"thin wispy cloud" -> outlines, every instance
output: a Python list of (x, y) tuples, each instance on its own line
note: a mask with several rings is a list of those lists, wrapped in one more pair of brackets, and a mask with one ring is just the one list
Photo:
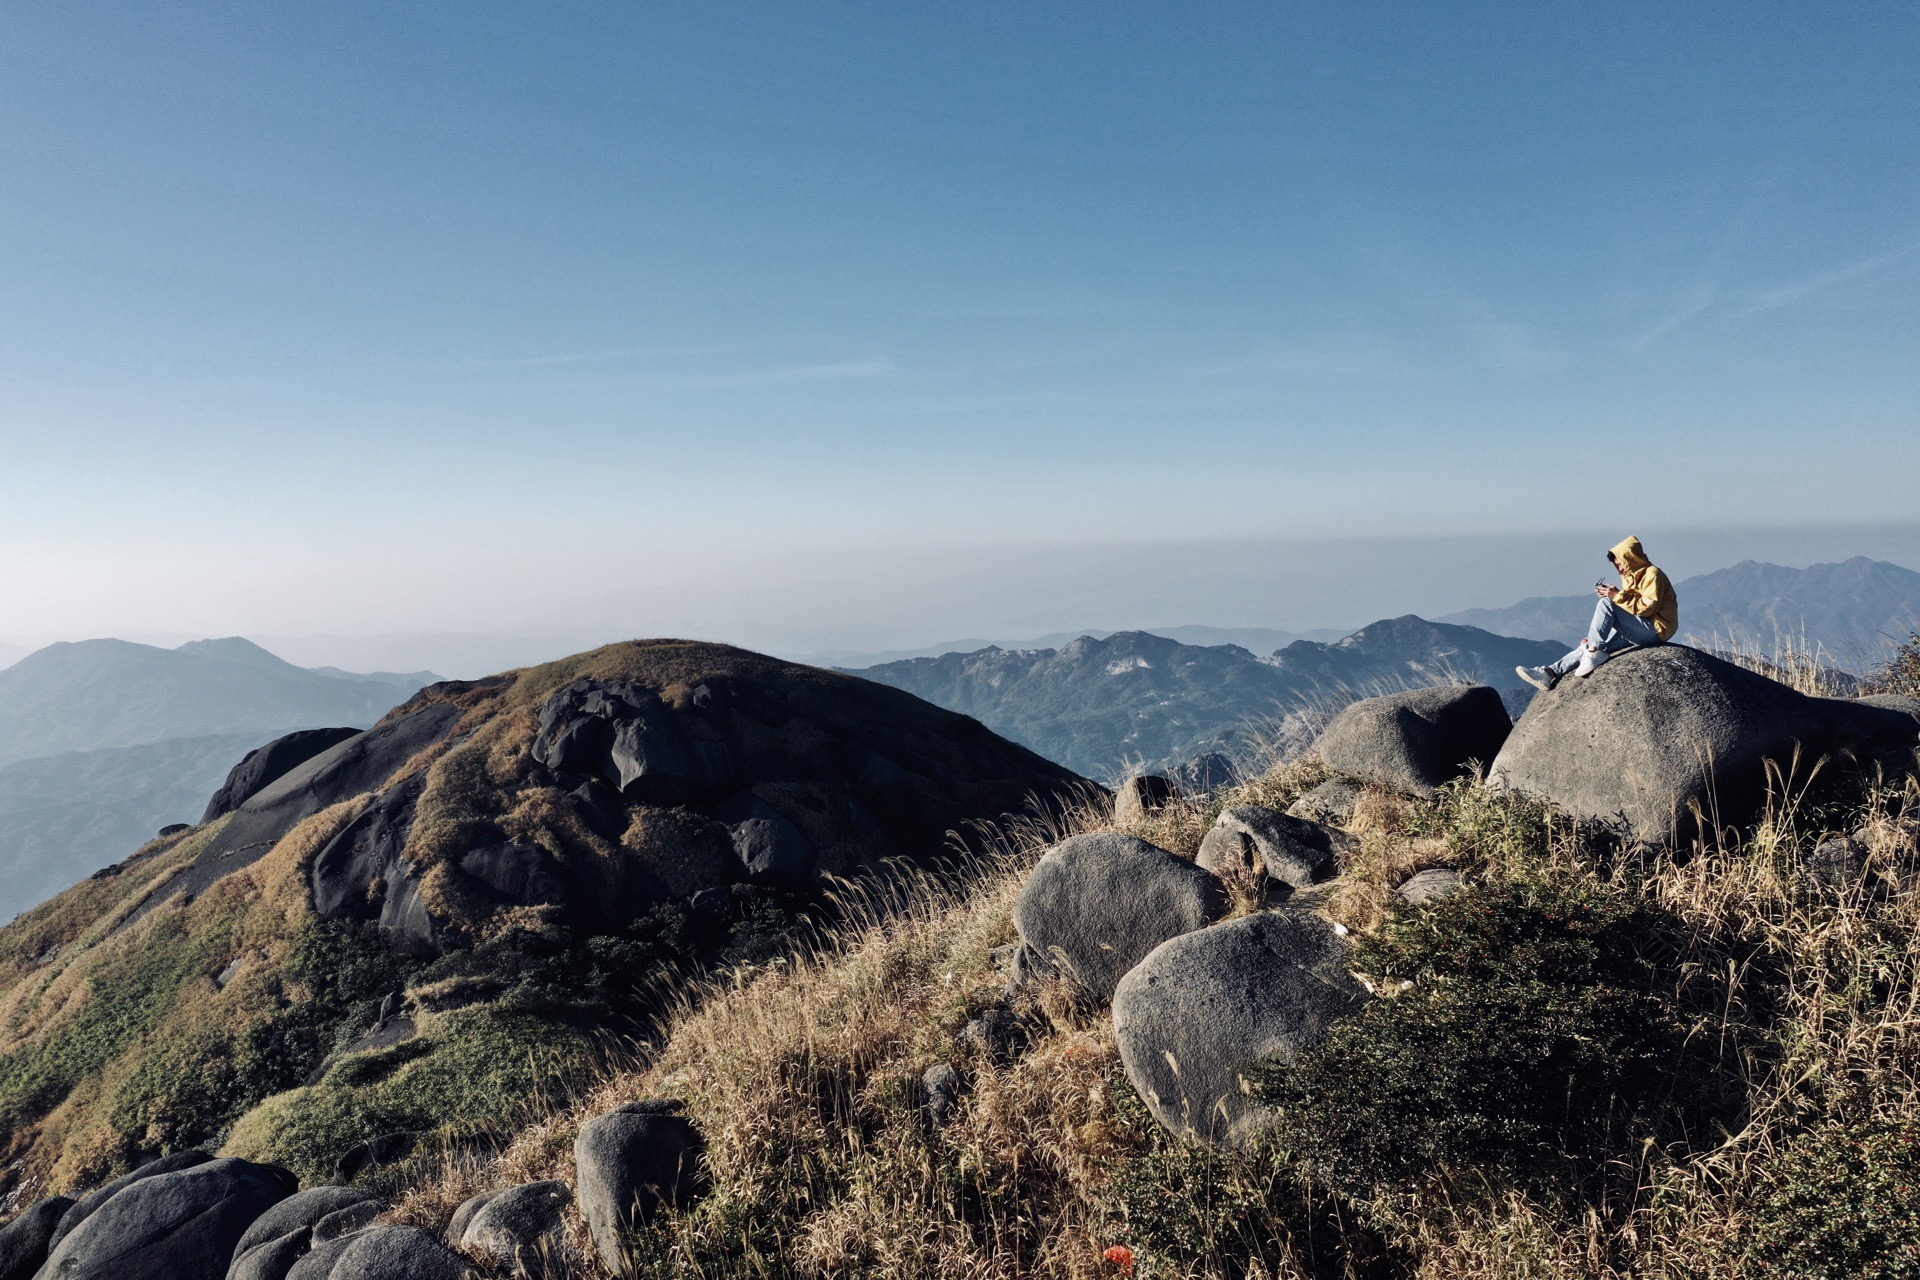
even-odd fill
[(1880, 274), (1914, 257), (1920, 250), (1920, 242), (1892, 252), (1867, 257), (1792, 283), (1752, 295), (1747, 305), (1735, 314), (1743, 318), (1789, 306), (1844, 284), (1867, 279)]

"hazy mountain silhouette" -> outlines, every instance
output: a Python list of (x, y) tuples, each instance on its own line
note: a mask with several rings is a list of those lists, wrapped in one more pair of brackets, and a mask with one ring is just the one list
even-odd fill
[(1378, 622), (1333, 643), (1298, 640), (1265, 659), (1238, 645), (1197, 646), (1142, 631), (1079, 637), (1060, 647), (1014, 650), (996, 647), (882, 664), (855, 672), (974, 716), (993, 729), (1085, 775), (1112, 779), (1137, 763), (1162, 768), (1213, 751), (1245, 757), (1256, 734), (1301, 708), (1336, 705), (1366, 693), (1459, 680), (1487, 683), (1520, 697), (1513, 667), (1560, 656), (1557, 646), (1496, 635), (1469, 627), (1438, 624), (1410, 616)]
[[(1891, 648), (1920, 626), (1920, 573), (1884, 561), (1858, 557), (1799, 569), (1750, 561), (1678, 582), (1682, 641), (1718, 648), (1734, 645), (1770, 650), (1782, 637), (1820, 647), (1831, 664), (1861, 675), (1884, 662)], [(1505, 609), (1472, 609), (1445, 616), (1441, 621), (1476, 627), (1506, 635), (1572, 641), (1585, 632), (1595, 603), (1591, 592), (1576, 595), (1529, 598)]]

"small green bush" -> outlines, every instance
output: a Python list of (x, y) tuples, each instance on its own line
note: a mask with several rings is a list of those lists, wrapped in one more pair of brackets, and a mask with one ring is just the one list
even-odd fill
[(1458, 1193), (1502, 1183), (1551, 1199), (1577, 1192), (1608, 1157), (1622, 1154), (1652, 1129), (1653, 1117), (1670, 1096), (1682, 1046), (1674, 1015), (1653, 992), (1654, 968), (1643, 958), (1664, 923), (1628, 896), (1587, 878), (1544, 878), (1480, 883), (1423, 908), (1402, 909), (1355, 947), (1352, 965), (1393, 997), (1376, 1000), (1290, 1066), (1273, 1063), (1259, 1072), (1258, 1096), (1278, 1108), (1277, 1139), (1325, 1183), (1359, 1200), (1413, 1194), (1440, 1181)]
[(1915, 1280), (1920, 1277), (1920, 1121), (1909, 1118), (1826, 1125), (1790, 1147), (1771, 1171), (1768, 1190), (1755, 1203), (1753, 1253), (1765, 1274), (1807, 1280)]
[(1463, 859), (1481, 866), (1518, 871), (1542, 862), (1550, 853), (1553, 830), (1551, 809), (1542, 801), (1521, 793), (1496, 790), (1469, 779), (1461, 779), (1443, 786), (1434, 798), (1409, 813), (1409, 835), (1445, 836)]

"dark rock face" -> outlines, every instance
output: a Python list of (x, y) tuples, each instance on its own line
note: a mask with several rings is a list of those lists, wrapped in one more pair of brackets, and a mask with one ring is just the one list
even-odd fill
[(209, 1162), (212, 1158), (203, 1151), (191, 1150), (172, 1154), (149, 1162), (105, 1184), (84, 1196), (57, 1222), (49, 1241), (49, 1250), (58, 1246), (65, 1237), (79, 1226), (109, 1199), (124, 1188), (142, 1180)]
[(1148, 774), (1131, 777), (1121, 784), (1115, 795), (1114, 810), (1115, 821), (1123, 825), (1142, 821), (1157, 813), (1176, 798), (1178, 790), (1168, 777)]
[(248, 753), (229, 773), (224, 783), (211, 797), (200, 821), (208, 822), (235, 810), (259, 791), (317, 755), (359, 734), (362, 730), (346, 727), (302, 730), (282, 736)]
[(1824, 754), (1847, 753), (1908, 770), (1919, 737), (1914, 720), (1901, 709), (1845, 700), (1814, 698), (1698, 650), (1672, 644), (1620, 654), (1585, 679), (1569, 679), (1536, 698), (1493, 763), (1489, 777), (1494, 784), (1543, 797), (1575, 817), (1607, 823), (1648, 845), (1685, 842), (1707, 825), (1741, 825), (1753, 817), (1765, 800), (1768, 761), (1790, 768), (1798, 751), (1801, 777)]
[(362, 1203), (379, 1204), (369, 1193), (344, 1186), (320, 1186), (297, 1192), (268, 1209), (252, 1222), (237, 1242), (233, 1256), (235, 1261), (251, 1250), (276, 1239), (303, 1229), (310, 1229), (327, 1216), (339, 1210)]
[(226, 1280), (287, 1280), (294, 1267), (308, 1254), (311, 1242), (311, 1227), (301, 1227), (256, 1245), (238, 1254), (226, 1274)]
[(558, 1260), (562, 1213), (573, 1197), (563, 1181), (541, 1181), (505, 1189), (492, 1196), (472, 1214), (458, 1242), (461, 1246), (531, 1275), (539, 1275)]
[(351, 1147), (335, 1164), (335, 1182), (347, 1183), (364, 1170), (399, 1161), (411, 1153), (417, 1141), (417, 1135), (409, 1132), (391, 1132)]
[(623, 1236), (634, 1227), (649, 1222), (662, 1206), (678, 1206), (691, 1200), (702, 1141), (690, 1122), (677, 1113), (681, 1104), (671, 1101), (638, 1102), (586, 1122), (575, 1141), (578, 1202), (604, 1266), (615, 1274), (625, 1274), (629, 1264)]
[(40, 1268), (47, 1256), (54, 1231), (62, 1216), (76, 1203), (68, 1197), (58, 1196), (39, 1201), (22, 1212), (0, 1230), (0, 1280), (29, 1280)]
[(746, 876), (754, 882), (792, 887), (806, 882), (814, 873), (817, 855), (814, 845), (792, 821), (750, 793), (744, 793), (722, 809), (722, 818), (727, 820), (732, 846)]
[(1339, 856), (1359, 843), (1354, 837), (1329, 827), (1260, 806), (1248, 805), (1225, 809), (1202, 841), (1196, 864), (1223, 877), (1237, 877), (1253, 881), (1268, 880), (1294, 888), (1304, 888), (1337, 874)]
[(1318, 749), (1324, 763), (1337, 773), (1417, 795), (1430, 795), (1443, 784), (1461, 775), (1472, 761), (1491, 763), (1509, 734), (1512, 725), (1498, 691), (1486, 686), (1458, 686), (1410, 691), (1361, 700), (1339, 713), (1323, 732)]
[(1014, 922), (1024, 942), (1044, 960), (1074, 977), (1098, 1001), (1109, 999), (1122, 976), (1159, 943), (1217, 920), (1229, 905), (1218, 877), (1144, 840), (1117, 834), (1076, 835), (1053, 847), (1040, 859), (1015, 903)]
[(192, 1280), (224, 1276), (246, 1226), (293, 1191), (296, 1180), (284, 1170), (241, 1160), (220, 1159), (133, 1182), (114, 1194), (54, 1248), (40, 1274), (43, 1280)]
[(418, 954), (433, 954), (436, 933), (421, 903), (403, 854), (425, 779), (414, 777), (389, 790), (325, 844), (317, 854), (309, 874), (315, 912), (324, 919), (378, 919), (383, 934), (405, 950)]
[(1119, 1050), (1127, 1075), (1156, 1118), (1172, 1131), (1218, 1143), (1244, 1143), (1259, 1119), (1242, 1077), (1249, 1064), (1271, 1057), (1289, 1059), (1322, 1038), (1334, 1022), (1360, 1009), (1367, 995), (1345, 968), (1347, 944), (1329, 924), (1307, 911), (1254, 914), (1172, 939), (1154, 950), (1122, 979), (1113, 999), (1113, 1018)]
[(386, 1225), (367, 1228), (337, 1242), (345, 1245), (326, 1274), (327, 1280), (469, 1280), (473, 1271), (460, 1256), (422, 1229), (411, 1226)]
[(163, 888), (142, 910), (179, 891), (198, 895), (222, 876), (257, 861), (301, 821), (336, 802), (383, 788), (394, 772), (413, 756), (445, 739), (461, 716), (459, 707), (436, 701), (333, 745), (292, 769), (251, 796), (234, 811), (225, 828), (209, 844), (190, 869)]
[(540, 730), (532, 749), (535, 759), (552, 770), (598, 777), (630, 799), (674, 803), (716, 798), (734, 779), (732, 756), (723, 742), (696, 739), (654, 691), (633, 683), (581, 680), (555, 693), (539, 708)]

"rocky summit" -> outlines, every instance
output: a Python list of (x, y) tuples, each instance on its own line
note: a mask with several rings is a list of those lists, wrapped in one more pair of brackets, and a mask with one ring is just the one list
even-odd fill
[(207, 821), (157, 840), (0, 930), (0, 993), (9, 1015), (0, 1043), (0, 1175), (10, 1189), (82, 1187), (152, 1156), (227, 1135), (227, 1155), (282, 1165), (309, 1179), (400, 1158), (426, 1132), (485, 1140), (503, 1121), (479, 1100), (559, 1086), (587, 1065), (605, 1036), (639, 1034), (675, 971), (772, 954), (828, 906), (828, 885), (900, 861), (929, 865), (954, 856), (977, 825), (1066, 800), (1088, 784), (970, 719), (863, 680), (715, 644), (633, 642), (489, 679), (430, 685), (367, 731), (299, 735), (252, 751), (209, 804)]

